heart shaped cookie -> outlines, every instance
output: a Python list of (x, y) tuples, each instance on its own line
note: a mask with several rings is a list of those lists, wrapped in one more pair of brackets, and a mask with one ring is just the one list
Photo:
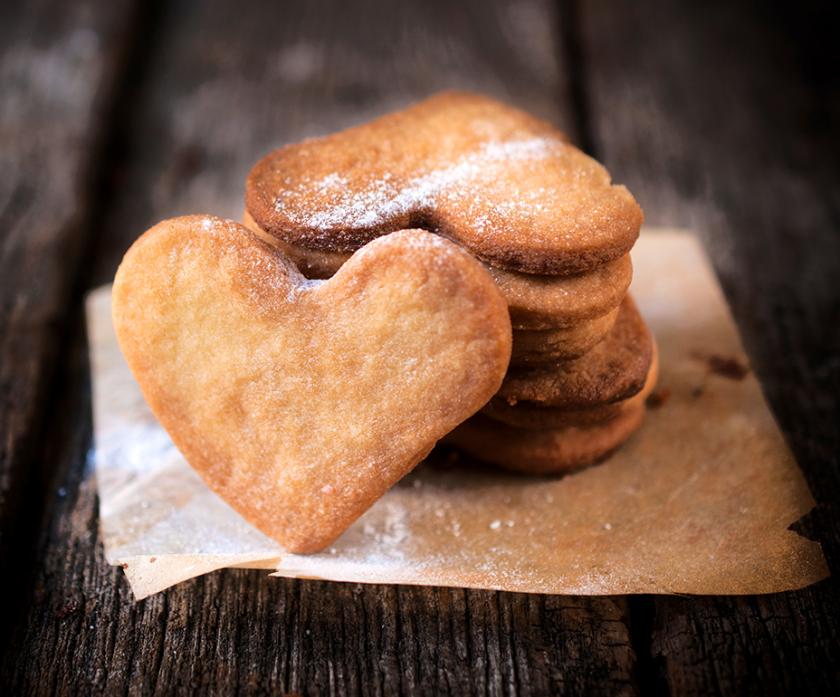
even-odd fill
[(430, 451), (436, 441), (484, 405), (500, 386), (511, 353), (511, 330), (506, 303), (486, 270), (465, 251), (436, 235), (420, 231), (400, 231), (377, 239), (358, 252), (329, 281), (307, 281), (281, 253), (232, 221), (191, 215), (162, 222), (145, 233), (126, 254), (113, 283), (113, 320), (120, 345), (150, 407), (184, 455), (209, 485), (251, 523), (295, 553), (323, 549)]
[(627, 253), (637, 238), (643, 212), (625, 187), (613, 185), (605, 168), (566, 141), (566, 137), (549, 124), (492, 99), (473, 94), (443, 93), (406, 109), (337, 134), (280, 148), (258, 162), (247, 179), (246, 211), (263, 231), (289, 244), (325, 252), (351, 252), (377, 236), (406, 227), (423, 227), (455, 240), (483, 260), (506, 269), (539, 274), (568, 274), (589, 270)]

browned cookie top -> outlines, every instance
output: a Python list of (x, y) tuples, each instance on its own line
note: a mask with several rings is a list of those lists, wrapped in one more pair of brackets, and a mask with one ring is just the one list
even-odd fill
[(530, 273), (565, 274), (588, 270), (623, 255), (634, 245), (642, 220), (642, 211), (625, 187), (612, 184), (605, 168), (568, 143), (564, 135), (550, 125), (512, 107), (479, 95), (446, 92), (366, 124), (336, 134), (280, 148), (260, 160), (247, 178), (246, 210), (263, 230), (288, 243), (333, 252), (348, 252), (385, 233), (412, 226), (428, 228), (461, 243), (483, 260), (501, 267)]
[(653, 338), (629, 294), (623, 302), (614, 326), (607, 336), (589, 352), (577, 359), (558, 362), (554, 365), (529, 368), (510, 368), (497, 395), (511, 403), (526, 400), (547, 405), (571, 408), (582, 408), (626, 399), (642, 390), (652, 361)]

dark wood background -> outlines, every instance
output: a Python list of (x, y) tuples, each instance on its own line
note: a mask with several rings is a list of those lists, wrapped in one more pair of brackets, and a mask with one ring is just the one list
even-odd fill
[(3, 582), (0, 693), (85, 695), (296, 692), (303, 694), (817, 694), (837, 691), (840, 677), (840, 586), (833, 578), (806, 590), (763, 597), (550, 597), (450, 589), (376, 586), (270, 579), (261, 571), (225, 571), (194, 580), (136, 604), (120, 571), (106, 565), (97, 533), (97, 502), (88, 459), (91, 442), (90, 382), (81, 303), (87, 289), (109, 280), (124, 249), (150, 224), (173, 213), (208, 212), (239, 217), (244, 173), (271, 146), (349, 125), (449, 86), (491, 93), (553, 120), (635, 192), (651, 223), (692, 227), (712, 256), (764, 389), (819, 503), (798, 528), (822, 543), (835, 578), (840, 571), (840, 290), (840, 97), (836, 23), (819, 4), (584, 0), (355, 2), (228, 2), (112, 0), (10, 2), (0, 3), (0, 574)]

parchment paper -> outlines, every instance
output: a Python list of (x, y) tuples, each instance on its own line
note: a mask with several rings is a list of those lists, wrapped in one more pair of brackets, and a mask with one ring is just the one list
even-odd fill
[(747, 359), (719, 287), (697, 242), (686, 232), (646, 232), (633, 251), (635, 274), (632, 290), (660, 345), (661, 365), (657, 408), (650, 409), (642, 430), (606, 463), (564, 478), (529, 478), (484, 468), (450, 451), (438, 451), (376, 504), (326, 552), (308, 556), (291, 554), (250, 526), (201, 482), (151, 415), (119, 352), (111, 325), (109, 286), (90, 293), (87, 306), (94, 385), (95, 458), (104, 546), (109, 563), (122, 566), (138, 600), (178, 582), (222, 567), (243, 566), (275, 570), (275, 575), (361, 582), (455, 586), (560, 594), (676, 593), (689, 594), (745, 594), (774, 592), (806, 586), (829, 575), (819, 545), (787, 529), (814, 505), (809, 491), (769, 411), (753, 373), (741, 369)]

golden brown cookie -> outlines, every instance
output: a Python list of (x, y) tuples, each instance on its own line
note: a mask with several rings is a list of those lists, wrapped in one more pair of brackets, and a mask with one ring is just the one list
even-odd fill
[[(598, 318), (618, 306), (626, 293), (632, 279), (631, 255), (627, 254), (588, 272), (566, 276), (554, 276), (519, 273), (487, 265), (488, 269), (508, 302), (512, 325), (516, 329), (539, 330), (563, 327), (585, 320)], [(243, 223), (263, 239), (275, 245), (291, 258), (306, 277), (319, 279), (330, 278), (350, 256), (350, 252), (333, 252), (308, 249), (281, 241), (262, 230), (246, 211), (243, 216)]]
[(653, 357), (645, 384), (641, 391), (635, 396), (625, 400), (579, 409), (570, 409), (546, 406), (524, 401), (511, 405), (501, 398), (494, 398), (481, 410), (483, 414), (492, 419), (516, 428), (531, 430), (553, 430), (573, 426), (589, 426), (606, 423), (639, 401), (647, 399), (655, 387), (658, 376), (658, 356), (655, 343)]
[(349, 253), (377, 236), (406, 227), (424, 227), (460, 243), (483, 260), (500, 267), (530, 273), (562, 275), (590, 270), (627, 253), (638, 236), (643, 212), (625, 187), (612, 184), (605, 168), (567, 142), (566, 136), (548, 124), (502, 103), (479, 95), (447, 92), (350, 130), (277, 149), (258, 162), (247, 178), (245, 208), (260, 228), (284, 242), (312, 250)]
[(591, 319), (581, 320), (572, 325), (556, 329), (542, 330), (513, 330), (513, 347), (511, 361), (511, 366), (523, 366), (553, 364), (559, 361), (577, 358), (585, 354), (604, 338), (613, 326), (619, 312), (619, 306), (602, 316)]
[(462, 424), (445, 439), (472, 457), (512, 470), (529, 474), (554, 474), (568, 472), (599, 461), (606, 457), (627, 440), (641, 425), (644, 415), (644, 403), (637, 402), (606, 422), (583, 426), (572, 426), (551, 430), (529, 430), (512, 427), (479, 414)]
[(511, 404), (524, 400), (551, 406), (569, 408), (584, 408), (622, 400), (634, 395), (642, 389), (651, 364), (653, 343), (652, 336), (629, 294), (623, 302), (614, 325), (606, 337), (582, 357), (545, 366), (511, 367), (497, 395)]
[(113, 290), (113, 320), (120, 345), (150, 407), (186, 458), (213, 489), (250, 522), (294, 552), (312, 552), (329, 544), (434, 446), (435, 442), (483, 405), (498, 388), (510, 357), (511, 332), (506, 304), (487, 271), (464, 250), (438, 236), (423, 231), (401, 231), (376, 240), (355, 254), (329, 282), (306, 281), (285, 256), (235, 223), (212, 217), (191, 216), (162, 222), (144, 234), (127, 253), (117, 273)]

